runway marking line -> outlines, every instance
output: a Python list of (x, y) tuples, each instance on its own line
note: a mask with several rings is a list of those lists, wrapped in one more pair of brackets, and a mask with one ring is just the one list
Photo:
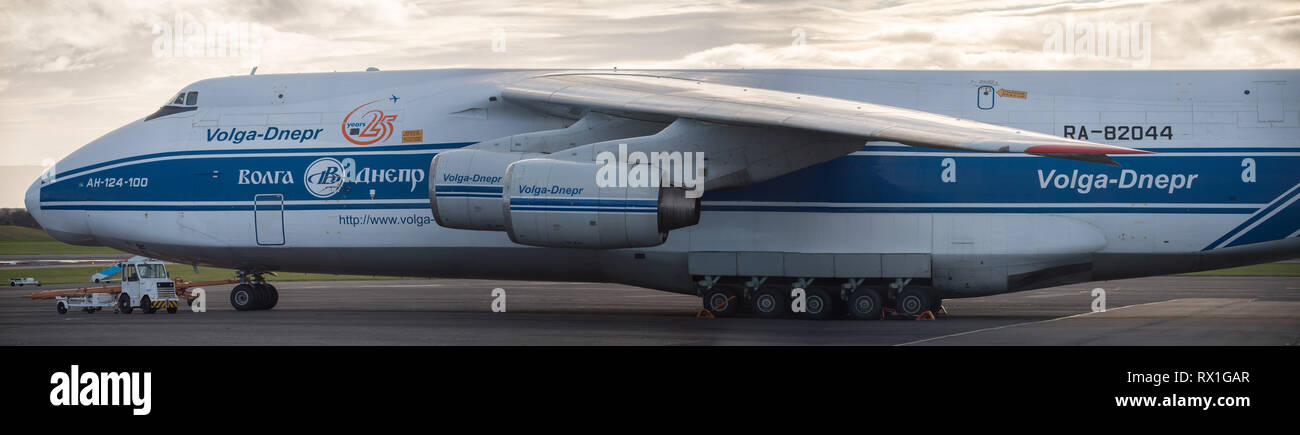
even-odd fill
[(1017, 323), (956, 333), (892, 345), (895, 346), (905, 346), (923, 343), (930, 341), (967, 335), (982, 332), (986, 332), (1013, 327), (1051, 322), (1085, 316), (1093, 314), (1116, 311), (1134, 307), (1146, 306), (1151, 305), (1182, 300), (1180, 299), (1172, 299), (1170, 300), (1158, 301), (1119, 307), (1100, 312), (1085, 312), (1056, 318), (1037, 321)]

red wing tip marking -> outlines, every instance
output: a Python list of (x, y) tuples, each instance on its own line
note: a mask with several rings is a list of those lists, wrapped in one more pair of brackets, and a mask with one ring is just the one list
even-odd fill
[(1029, 147), (1023, 152), (1033, 154), (1155, 154), (1154, 152), (1123, 147), (1104, 145), (1037, 145)]

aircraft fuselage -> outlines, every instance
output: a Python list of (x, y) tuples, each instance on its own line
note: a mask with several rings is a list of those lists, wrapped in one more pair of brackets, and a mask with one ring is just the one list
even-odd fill
[[(410, 71), (237, 76), (199, 81), (181, 90), (181, 103), (108, 133), (65, 158), (30, 188), (26, 204), (52, 236), (71, 243), (96, 244), (179, 263), (255, 270), (377, 275), (614, 282), (692, 294), (703, 276), (892, 280), (904, 277), (926, 282), (947, 297), (977, 296), (1070, 283), (1202, 270), (1300, 257), (1300, 102), (1300, 73), (1295, 70), (1082, 72), (767, 70), (727, 71), (655, 71), (651, 73), (897, 106), (1066, 137), (1147, 150), (1157, 154), (1114, 157), (1121, 167), (1019, 154), (971, 153), (868, 141), (858, 152), (745, 188), (705, 193), (699, 224), (670, 232), (667, 243), (649, 248), (596, 250), (528, 247), (514, 243), (502, 232), (447, 229), (433, 222), (429, 204), (430, 160), (438, 152), (510, 135), (567, 127), (577, 118), (540, 113), (498, 98), (504, 85), (540, 72), (525, 70), (428, 70)], [(193, 106), (183, 100), (196, 91)]]

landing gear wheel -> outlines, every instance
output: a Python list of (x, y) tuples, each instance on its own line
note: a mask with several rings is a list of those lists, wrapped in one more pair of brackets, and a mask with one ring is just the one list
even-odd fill
[(866, 320), (880, 320), (882, 316), (883, 302), (880, 293), (870, 288), (863, 287), (855, 290), (851, 293), (848, 303), (848, 311), (856, 318)]
[(88, 307), (84, 308), (83, 307), (83, 311), (88, 314), (93, 314), (96, 310), (92, 308)]
[(270, 284), (266, 284), (265, 286), (267, 290), (268, 298), (268, 303), (265, 308), (267, 310), (274, 308), (278, 302), (278, 290), (274, 286)]
[(142, 297), (140, 304), (142, 311), (146, 314), (152, 314), (156, 312), (156, 308), (153, 307), (150, 300), (147, 295)]
[(246, 284), (240, 284), (231, 289), (230, 302), (234, 308), (239, 311), (246, 311), (255, 309), (254, 300), (254, 286)]
[(56, 303), (56, 310), (60, 315), (65, 314), (66, 314), (68, 310), (66, 305), (64, 301), (59, 301), (57, 302)]
[(130, 297), (127, 293), (122, 293), (119, 298), (118, 305), (118, 309), (119, 313), (124, 314), (131, 314), (133, 308), (131, 304)]
[(943, 299), (939, 297), (934, 297), (931, 305), (930, 310), (934, 315), (939, 315), (942, 310), (942, 305)]
[(752, 308), (754, 312), (758, 317), (767, 318), (777, 318), (782, 317), (789, 313), (789, 306), (788, 299), (781, 288), (765, 287), (758, 290), (752, 301)]
[(723, 286), (715, 286), (711, 288), (703, 291), (702, 296), (703, 308), (712, 314), (717, 317), (730, 317), (735, 315), (739, 310), (742, 301), (733, 289)]
[(830, 292), (823, 288), (816, 287), (812, 287), (805, 290), (805, 312), (800, 315), (801, 318), (812, 320), (825, 320), (831, 318), (834, 312), (837, 300), (831, 296)]
[(929, 310), (932, 305), (933, 297), (927, 292), (923, 290), (915, 288), (909, 288), (904, 290), (899, 296), (896, 302), (896, 310), (902, 314), (910, 316), (915, 316)]
[(253, 284), (254, 310), (264, 310), (268, 308), (269, 296), (266, 284)]

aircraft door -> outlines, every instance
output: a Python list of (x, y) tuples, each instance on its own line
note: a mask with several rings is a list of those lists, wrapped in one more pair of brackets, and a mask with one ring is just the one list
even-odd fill
[(1257, 122), (1280, 122), (1284, 120), (1283, 111), (1284, 91), (1286, 87), (1286, 82), (1255, 82), (1255, 88), (1257, 103)]
[(258, 245), (268, 246), (285, 245), (284, 218), (284, 198), (282, 194), (257, 194), (254, 199), (255, 234)]
[(982, 110), (988, 110), (994, 108), (996, 94), (994, 89), (992, 86), (984, 85), (977, 88), (977, 107)]

